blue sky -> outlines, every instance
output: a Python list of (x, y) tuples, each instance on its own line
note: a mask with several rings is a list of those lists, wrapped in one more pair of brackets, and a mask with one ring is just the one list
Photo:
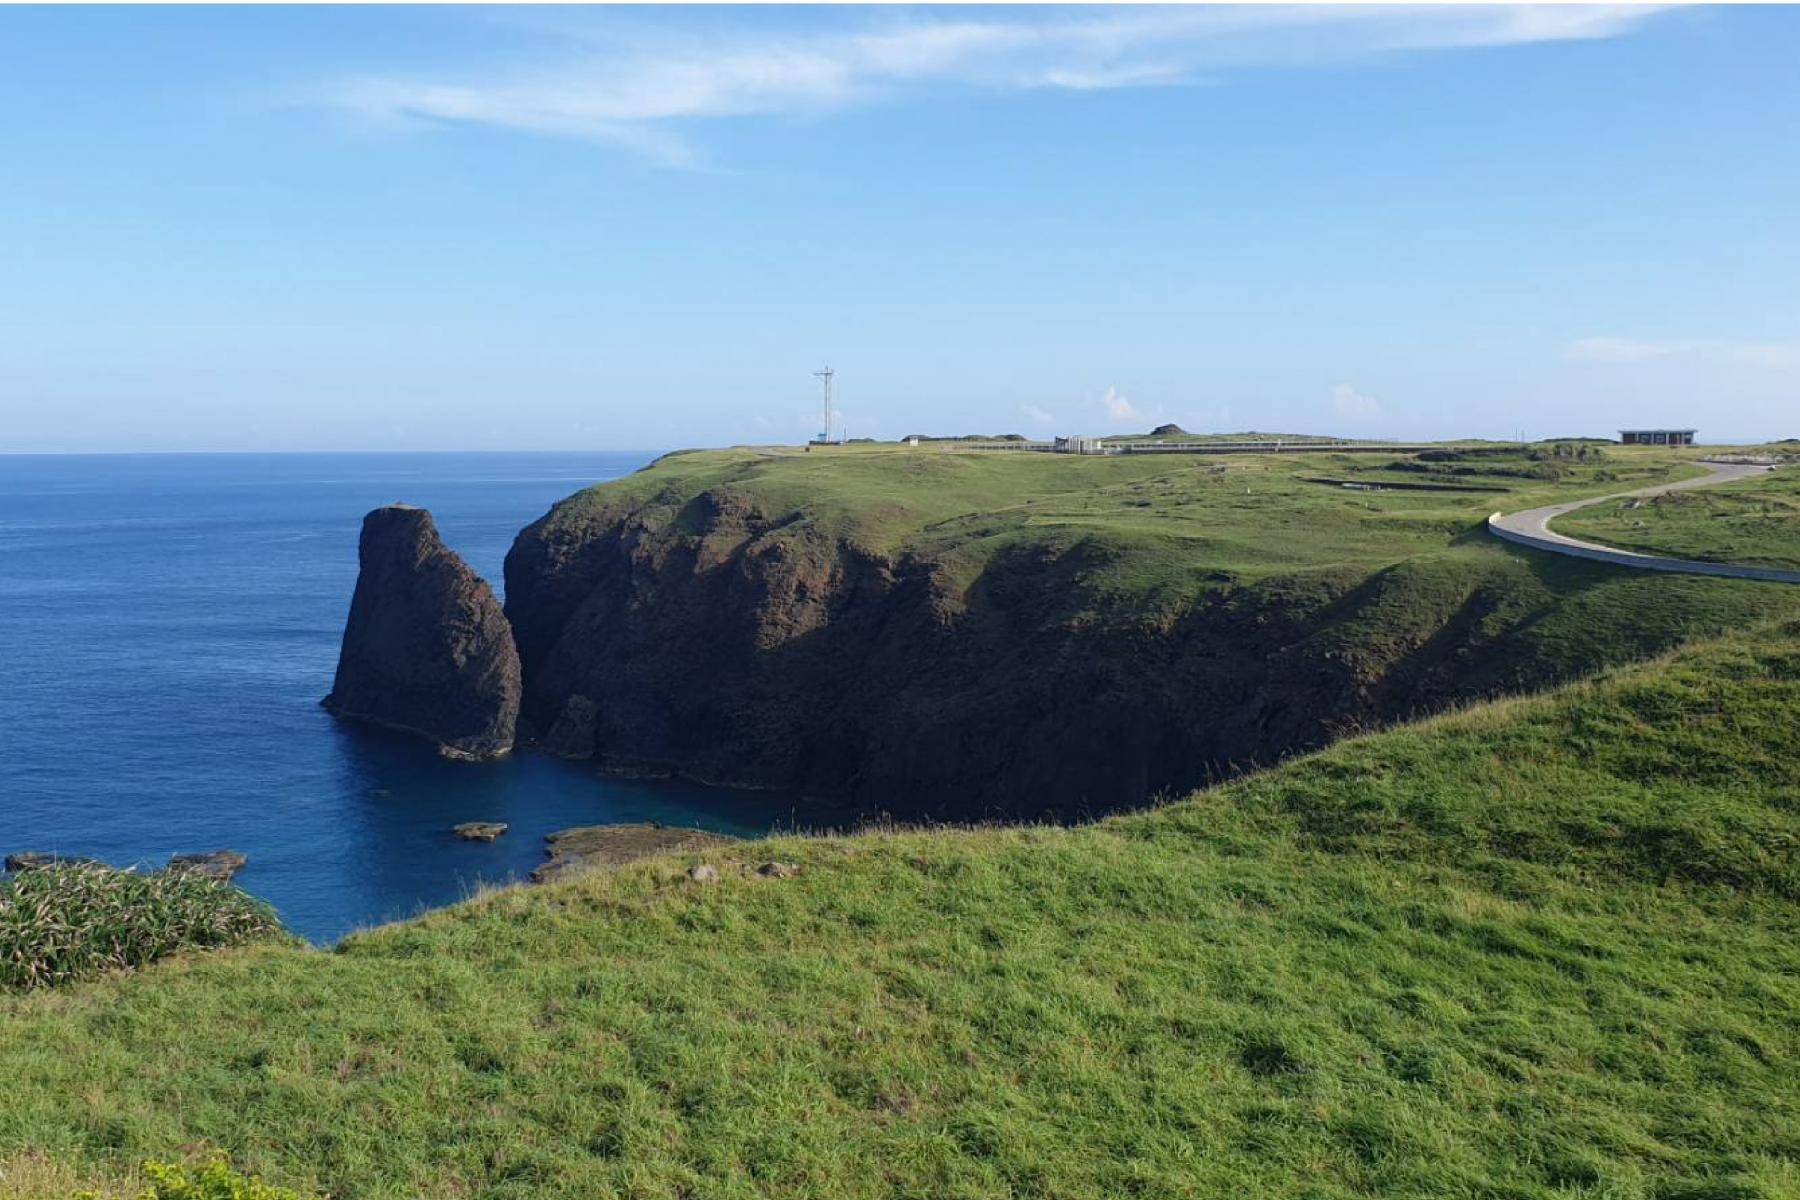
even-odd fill
[(816, 367), (833, 364), (849, 433), (1126, 431), (1155, 424), (1409, 437), (1605, 434), (1624, 424), (1696, 424), (1711, 441), (1800, 435), (1800, 9), (1274, 9), (924, 8), (920, 9), (0, 8), (0, 450), (623, 448), (802, 439), (816, 428)]

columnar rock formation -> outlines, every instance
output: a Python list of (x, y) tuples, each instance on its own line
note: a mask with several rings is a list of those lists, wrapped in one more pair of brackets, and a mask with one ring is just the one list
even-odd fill
[(322, 703), (333, 715), (412, 733), (434, 742), (445, 756), (480, 760), (506, 754), (513, 746), (521, 692), (521, 672), (509, 624), (489, 585), (443, 544), (428, 510), (407, 505), (392, 505), (371, 511), (364, 519), (359, 549), (360, 572), (352, 601), (333, 689)]

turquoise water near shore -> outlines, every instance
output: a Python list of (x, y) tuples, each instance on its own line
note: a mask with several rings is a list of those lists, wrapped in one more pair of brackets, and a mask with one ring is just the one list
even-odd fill
[[(590, 767), (526, 752), (490, 765), (447, 762), (423, 744), (335, 723), (316, 703), (329, 689), (356, 571), (356, 538), (364, 511), (399, 499), (431, 508), (446, 541), (499, 590), (503, 557), (517, 531), (571, 491), (642, 467), (649, 453), (0, 456), (0, 623), (10, 653), (0, 696), (0, 854), (35, 849), (159, 866), (171, 853), (229, 847), (250, 856), (238, 884), (272, 902), (292, 929), (317, 941), (459, 899), (479, 884), (514, 881), (543, 860), (543, 834), (573, 825), (650, 819), (750, 836), (793, 821), (793, 803), (783, 796), (603, 777)], [(512, 830), (491, 846), (459, 841), (448, 830), (464, 820), (505, 820)]]

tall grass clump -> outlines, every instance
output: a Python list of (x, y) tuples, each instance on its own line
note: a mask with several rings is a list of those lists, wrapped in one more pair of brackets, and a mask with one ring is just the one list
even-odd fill
[(0, 884), (0, 989), (24, 990), (52, 986), (112, 970), (142, 966), (181, 949), (229, 946), (279, 932), (280, 923), (270, 907), (239, 890), (190, 872), (141, 873), (91, 864), (58, 864), (20, 872)]

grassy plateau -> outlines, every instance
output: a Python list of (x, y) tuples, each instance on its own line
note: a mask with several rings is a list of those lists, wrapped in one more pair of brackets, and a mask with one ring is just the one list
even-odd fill
[(1800, 568), (1800, 466), (1786, 466), (1759, 478), (1721, 486), (1673, 493), (1639, 501), (1609, 502), (1578, 510), (1553, 521), (1557, 532), (1638, 551), (1697, 560), (1785, 568)]
[(596, 514), (661, 504), (680, 509), (702, 493), (837, 535), (873, 553), (941, 558), (972, 578), (998, 552), (1024, 541), (1086, 536), (1120, 547), (1111, 581), (1121, 593), (1156, 587), (1172, 574), (1187, 574), (1194, 584), (1252, 580), (1300, 568), (1354, 565), (1379, 567), (1412, 555), (1467, 543), (1490, 512), (1620, 491), (1701, 473), (1681, 453), (1663, 448), (1612, 448), (1580, 458), (1558, 456), (1551, 448), (1505, 444), (1445, 448), (1442, 462), (1406, 455), (1332, 453), (1081, 456), (957, 449), (952, 442), (905, 449), (882, 445), (819, 448), (759, 447), (677, 452), (634, 476), (583, 491), (558, 506), (551, 520), (571, 528), (593, 520)]

